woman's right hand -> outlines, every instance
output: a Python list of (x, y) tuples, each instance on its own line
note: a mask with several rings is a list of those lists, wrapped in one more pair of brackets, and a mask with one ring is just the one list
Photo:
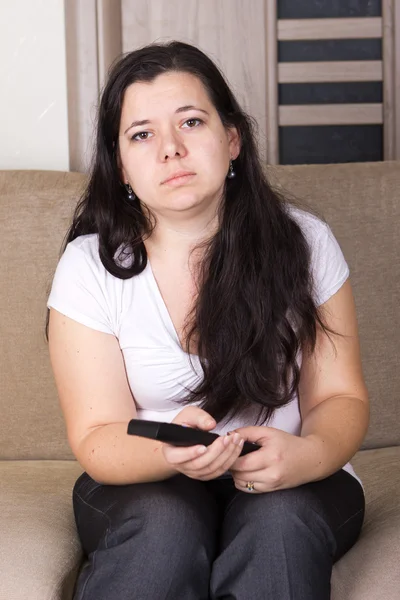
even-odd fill
[[(179, 472), (191, 478), (205, 481), (217, 478), (228, 470), (241, 453), (244, 441), (239, 434), (221, 436), (208, 447), (200, 446), (178, 447), (163, 443), (162, 450), (166, 461)], [(205, 411), (195, 406), (187, 406), (171, 421), (174, 423), (208, 431), (216, 427), (216, 421)]]

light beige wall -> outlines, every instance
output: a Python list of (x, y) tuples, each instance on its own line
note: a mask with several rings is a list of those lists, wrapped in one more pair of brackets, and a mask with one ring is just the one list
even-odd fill
[(0, 169), (34, 169), (69, 170), (65, 44), (64, 23), (64, 0), (1, 0), (0, 5), (0, 153)]

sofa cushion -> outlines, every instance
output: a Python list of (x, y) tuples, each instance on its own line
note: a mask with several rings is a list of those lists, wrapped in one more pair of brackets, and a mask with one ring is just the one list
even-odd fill
[(71, 492), (75, 481), (83, 470), (76, 461), (0, 461), (0, 524), (1, 538), (0, 561), (0, 598), (6, 600), (70, 600), (82, 555), (80, 543), (76, 531), (73, 513)]
[(334, 566), (332, 580), (332, 600), (398, 600), (400, 591), (400, 447), (387, 448), (361, 451), (353, 458), (352, 463), (364, 486), (367, 503), (364, 525), (359, 539), (350, 551)]
[[(82, 471), (78, 463), (71, 461), (0, 461), (0, 529), (2, 533), (0, 561), (0, 597), (9, 600), (25, 600), (29, 590), (29, 600), (71, 600), (74, 585), (82, 557), (82, 552), (73, 517), (71, 492), (75, 481)], [(367, 499), (367, 508), (365, 522), (360, 538), (352, 549), (334, 566), (332, 580), (332, 600), (398, 600), (400, 576), (400, 500), (400, 447), (381, 449), (360, 451), (351, 461), (364, 486)]]

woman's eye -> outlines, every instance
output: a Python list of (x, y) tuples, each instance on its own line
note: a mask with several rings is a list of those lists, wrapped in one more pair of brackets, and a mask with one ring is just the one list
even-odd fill
[[(200, 124), (202, 123), (201, 119), (193, 118), (192, 118), (188, 120), (183, 124), (192, 124), (196, 122)], [(197, 125), (189, 125), (189, 128), (193, 128)]]
[(131, 139), (135, 141), (146, 140), (149, 138), (147, 137), (141, 137), (144, 136), (148, 136), (149, 134), (149, 132), (140, 132), (134, 135), (133, 135)]
[[(134, 141), (145, 141), (150, 138), (148, 137), (151, 135), (150, 132), (142, 131), (144, 132), (139, 132), (133, 135), (131, 139)], [(187, 125), (189, 126), (186, 128), (194, 128), (202, 124), (204, 122), (200, 119), (196, 118), (192, 118), (185, 121), (184, 126)]]

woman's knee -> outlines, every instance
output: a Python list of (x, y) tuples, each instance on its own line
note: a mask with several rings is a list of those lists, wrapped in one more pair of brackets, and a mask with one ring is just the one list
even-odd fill
[(85, 519), (81, 519), (81, 538), (85, 539), (85, 529), (90, 531), (90, 513), (92, 519), (98, 523), (99, 517), (103, 517), (103, 533), (102, 542), (105, 548), (110, 548), (131, 541), (142, 546), (154, 547), (162, 553), (172, 544), (190, 552), (190, 544), (201, 544), (211, 555), (214, 550), (218, 515), (215, 502), (200, 482), (181, 476), (177, 476), (169, 480), (123, 486), (101, 486), (85, 500), (92, 506), (85, 506)]
[(123, 502), (116, 503), (108, 513), (112, 524), (120, 525), (129, 521), (133, 530), (162, 535), (164, 539), (169, 538), (175, 538), (178, 542), (181, 537), (187, 537), (189, 531), (192, 536), (202, 536), (216, 527), (217, 515), (212, 498), (200, 487), (187, 482), (171, 482), (158, 482), (135, 485), (129, 490)]
[[(167, 590), (170, 598), (188, 597), (207, 597), (209, 577), (217, 546), (216, 526), (218, 516), (213, 504), (213, 499), (200, 483), (176, 477), (170, 480), (124, 486), (103, 486), (86, 495), (91, 498), (85, 505), (77, 495), (78, 509), (83, 536), (89, 531), (95, 531), (98, 538), (90, 540), (91, 560), (91, 570), (81, 576), (78, 589), (84, 589), (90, 598), (108, 598), (112, 584), (114, 597), (123, 597), (119, 590), (134, 590), (135, 597), (155, 598), (159, 590)], [(102, 515), (101, 524), (97, 515)], [(96, 520), (100, 527), (93, 526)], [(113, 583), (109, 580), (112, 572)]]
[(336, 548), (335, 538), (331, 529), (328, 517), (320, 500), (305, 487), (299, 487), (251, 496), (246, 493), (240, 493), (236, 495), (229, 508), (227, 515), (227, 529), (234, 535), (233, 528), (245, 527), (249, 530), (253, 530), (254, 536), (259, 540), (264, 535), (266, 541), (271, 540), (272, 535), (284, 536), (286, 540), (292, 538), (296, 540), (311, 533), (333, 556)]

